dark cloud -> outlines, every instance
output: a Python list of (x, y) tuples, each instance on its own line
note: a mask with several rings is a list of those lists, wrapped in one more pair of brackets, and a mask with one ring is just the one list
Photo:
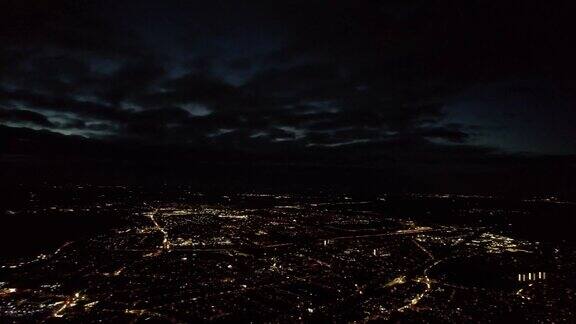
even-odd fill
[(29, 109), (45, 111), (68, 113), (74, 114), (84, 118), (91, 118), (115, 121), (120, 122), (129, 118), (129, 112), (108, 105), (103, 103), (99, 103), (75, 98), (71, 96), (62, 96), (56, 97), (30, 92), (25, 90), (5, 91), (0, 91), (0, 101), (6, 105), (19, 106), (23, 106)]
[(420, 131), (419, 134), (420, 135), (427, 138), (438, 139), (445, 140), (449, 142), (460, 143), (464, 143), (471, 135), (461, 130), (456, 127), (432, 127), (430, 128), (425, 128)]
[(102, 89), (97, 94), (106, 101), (112, 104), (117, 105), (141, 95), (149, 93), (155, 84), (161, 81), (165, 74), (165, 69), (154, 61), (144, 61), (130, 62), (120, 67), (109, 76), (102, 79)]
[(239, 93), (235, 87), (219, 79), (203, 75), (190, 73), (175, 79), (166, 81), (162, 86), (164, 91), (154, 93), (147, 97), (143, 98), (142, 103), (146, 103), (147, 98), (149, 102), (146, 104), (179, 104), (192, 102), (196, 102), (214, 104), (221, 102), (229, 102), (239, 97)]
[(55, 125), (51, 122), (44, 115), (31, 111), (27, 110), (13, 109), (0, 109), (0, 121), (16, 123), (30, 124), (34, 126), (49, 127), (54, 127)]

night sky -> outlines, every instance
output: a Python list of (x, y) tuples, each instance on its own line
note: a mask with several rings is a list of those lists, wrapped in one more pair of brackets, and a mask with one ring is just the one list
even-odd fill
[(576, 121), (574, 21), (574, 5), (567, 1), (449, 1), (445, 0), (349, 1), (111, 1), (62, 1), (1, 0), (0, 9), (0, 159), (6, 170), (26, 164), (25, 172), (43, 170), (42, 164), (67, 168), (75, 160), (74, 169), (100, 160), (112, 165), (140, 166), (155, 160), (166, 168), (175, 163), (190, 174), (198, 164), (215, 164), (227, 171), (229, 165), (290, 168), (300, 167), (384, 170), (382, 174), (439, 180), (447, 174), (457, 180), (462, 175), (490, 173), (496, 179), (513, 171), (519, 179), (534, 176), (556, 184), (569, 172), (573, 176), (576, 150)]

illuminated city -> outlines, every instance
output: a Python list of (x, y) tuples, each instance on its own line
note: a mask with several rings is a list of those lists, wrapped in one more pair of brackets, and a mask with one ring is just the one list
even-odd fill
[[(7, 217), (86, 218), (105, 218), (106, 227), (57, 244), (53, 249), (43, 249), (35, 256), (14, 256), (2, 259), (0, 274), (0, 313), (6, 321), (43, 321), (51, 318), (72, 321), (119, 321), (148, 320), (172, 322), (215, 321), (360, 321), (386, 320), (427, 321), (489, 321), (503, 317), (525, 321), (569, 321), (574, 319), (574, 252), (565, 241), (527, 239), (513, 230), (524, 222), (517, 216), (533, 213), (535, 209), (556, 207), (560, 202), (537, 199), (521, 202), (510, 202), (495, 197), (450, 195), (385, 195), (363, 198), (324, 194), (310, 195), (239, 193), (209, 196), (182, 188), (177, 196), (173, 190), (150, 193), (136, 187), (50, 187), (32, 197), (25, 208), (9, 210)], [(88, 204), (79, 202), (78, 198), (87, 195), (99, 198)], [(42, 200), (42, 195), (61, 202), (57, 206)], [(14, 244), (26, 244), (26, 237), (14, 237)], [(561, 202), (566, 211), (574, 211), (574, 204)], [(485, 217), (494, 217), (490, 225), (484, 223)], [(456, 214), (460, 217), (457, 221), (449, 219)]]

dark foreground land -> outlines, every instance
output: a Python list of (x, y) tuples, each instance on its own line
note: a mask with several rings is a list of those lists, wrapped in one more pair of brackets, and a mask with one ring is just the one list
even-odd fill
[(6, 194), (1, 209), (2, 234), (0, 249), (0, 322), (56, 321), (75, 322), (161, 321), (170, 322), (212, 321), (298, 322), (303, 321), (392, 321), (475, 322), (502, 321), (559, 322), (576, 320), (576, 256), (574, 231), (576, 204), (548, 197), (509, 200), (493, 197), (445, 195), (378, 195), (363, 197), (316, 193), (263, 194), (259, 193), (203, 194), (184, 187), (146, 189), (133, 187), (46, 186), (34, 189), (18, 187)]

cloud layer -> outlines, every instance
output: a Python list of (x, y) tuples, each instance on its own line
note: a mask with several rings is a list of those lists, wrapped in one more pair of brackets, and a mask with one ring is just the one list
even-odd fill
[[(444, 1), (390, 1), (386, 2), (310, 1), (270, 2), (243, 4), (232, 1), (197, 3), (185, 1), (52, 1), (48, 3), (24, 0), (4, 1), (0, 21), (0, 124), (79, 136), (111, 145), (152, 146), (195, 152), (226, 152), (246, 161), (380, 166), (392, 163), (466, 163), (528, 151), (532, 154), (572, 154), (576, 149), (573, 139), (574, 130), (566, 120), (574, 120), (572, 86), (575, 52), (568, 35), (573, 25), (568, 4), (555, 6), (515, 0), (502, 3)], [(526, 117), (537, 118), (556, 111), (558, 118), (545, 118), (548, 134), (521, 144), (531, 129), (525, 129)], [(481, 105), (486, 112), (483, 119), (472, 113)], [(513, 91), (523, 89), (513, 96), (490, 96)], [(504, 124), (500, 122), (502, 113), (509, 117)], [(526, 101), (536, 95), (541, 101)], [(486, 97), (493, 98), (498, 102), (487, 102)]]

